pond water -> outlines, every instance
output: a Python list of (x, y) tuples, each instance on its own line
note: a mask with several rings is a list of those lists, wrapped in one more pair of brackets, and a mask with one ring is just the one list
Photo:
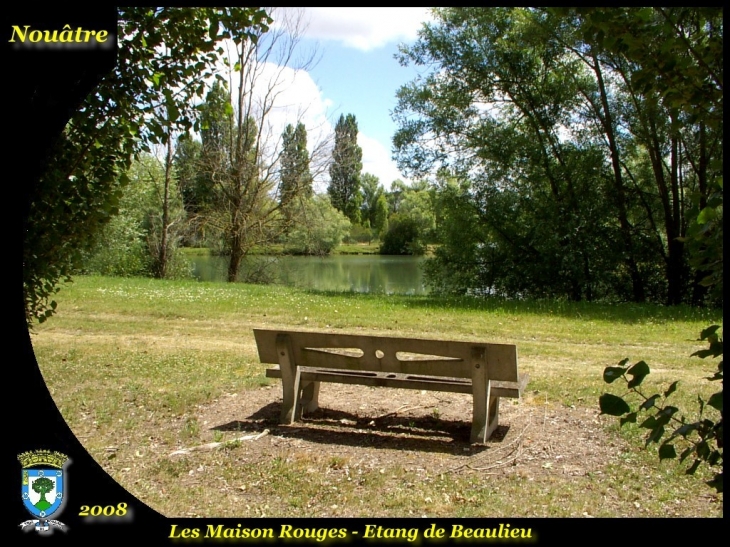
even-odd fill
[[(246, 280), (253, 271), (255, 276), (273, 282), (304, 288), (327, 291), (347, 291), (369, 293), (402, 294), (426, 294), (422, 272), (423, 257), (374, 255), (334, 255), (323, 257), (297, 256), (254, 256), (242, 264), (239, 280)], [(227, 257), (208, 256), (191, 257), (195, 277), (203, 281), (225, 281), (228, 262)]]

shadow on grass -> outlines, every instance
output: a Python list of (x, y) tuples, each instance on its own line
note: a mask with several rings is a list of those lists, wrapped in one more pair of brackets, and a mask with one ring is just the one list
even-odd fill
[(318, 296), (348, 299), (369, 298), (386, 298), (390, 304), (399, 304), (406, 308), (429, 310), (460, 311), (482, 311), (491, 313), (517, 315), (552, 315), (575, 320), (598, 320), (634, 324), (648, 322), (697, 321), (718, 323), (722, 321), (722, 311), (718, 309), (693, 307), (685, 305), (665, 306), (659, 304), (618, 302), (614, 303), (596, 302), (575, 302), (564, 300), (538, 299), (509, 299), (500, 297), (445, 296), (362, 293), (351, 291), (326, 291), (306, 288), (306, 293)]
[(490, 445), (501, 443), (509, 431), (509, 426), (503, 425), (499, 426), (485, 445), (469, 445), (471, 424), (467, 422), (441, 419), (430, 416), (412, 417), (389, 415), (376, 418), (364, 417), (342, 411), (321, 408), (305, 417), (302, 421), (291, 425), (282, 425), (278, 423), (281, 407), (280, 403), (270, 403), (243, 420), (237, 420), (212, 427), (215, 431), (241, 431), (258, 432), (268, 427), (276, 436), (298, 439), (319, 444), (423, 452), (440, 452), (468, 457), (490, 449)]

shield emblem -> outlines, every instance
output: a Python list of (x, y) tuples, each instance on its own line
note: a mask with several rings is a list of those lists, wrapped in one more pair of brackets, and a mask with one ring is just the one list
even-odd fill
[(26, 508), (35, 518), (44, 519), (48, 518), (60, 508), (63, 499), (64, 489), (64, 478), (62, 469), (44, 468), (23, 468), (22, 472), (21, 491), (24, 504)]

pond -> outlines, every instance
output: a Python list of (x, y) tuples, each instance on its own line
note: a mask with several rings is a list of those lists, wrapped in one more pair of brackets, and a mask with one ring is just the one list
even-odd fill
[[(345, 291), (388, 294), (426, 294), (422, 271), (423, 257), (377, 255), (334, 255), (323, 257), (299, 256), (258, 256), (252, 257), (242, 265), (239, 279), (244, 280), (251, 274), (271, 282), (324, 291)], [(224, 281), (226, 276), (228, 257), (208, 256), (191, 257), (194, 276), (203, 281)]]

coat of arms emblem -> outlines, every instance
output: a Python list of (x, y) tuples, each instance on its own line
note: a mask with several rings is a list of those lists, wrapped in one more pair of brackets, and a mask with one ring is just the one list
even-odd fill
[(65, 525), (57, 520), (51, 520), (51, 516), (59, 512), (63, 504), (65, 487), (64, 466), (68, 460), (67, 456), (59, 452), (53, 452), (44, 450), (21, 453), (18, 457), (22, 467), (21, 476), (21, 495), (25, 507), (34, 518), (21, 523), (20, 527), (24, 529), (32, 525), (38, 533), (50, 533), (54, 527), (64, 529)]

